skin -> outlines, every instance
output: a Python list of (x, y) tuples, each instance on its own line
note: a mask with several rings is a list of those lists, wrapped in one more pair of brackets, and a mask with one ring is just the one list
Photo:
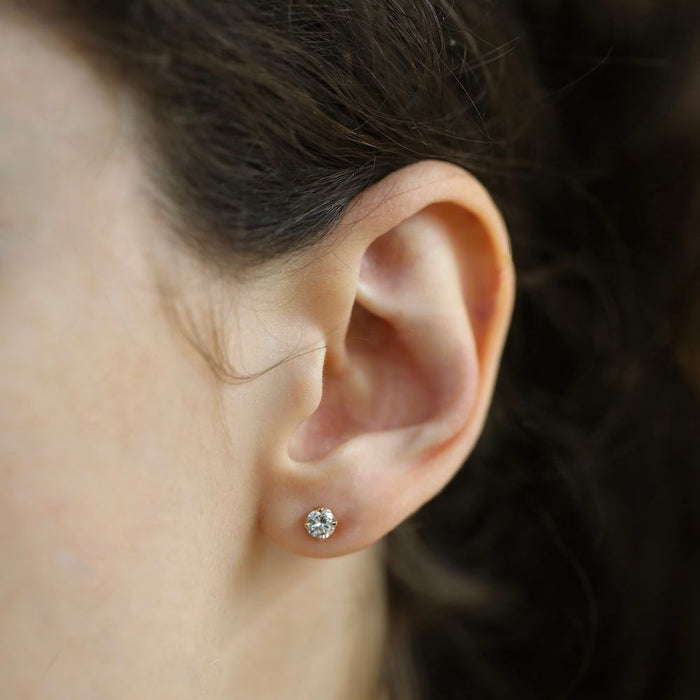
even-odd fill
[[(489, 200), (467, 175), (437, 164), (421, 165), (369, 195), (341, 225), (333, 247), (293, 265), (275, 263), (241, 280), (223, 279), (191, 257), (148, 203), (151, 185), (135, 146), (138, 115), (125, 92), (106, 85), (82, 58), (45, 31), (8, 16), (0, 24), (0, 396), (0, 697), (69, 699), (288, 698), (378, 698), (387, 617), (382, 568), (382, 537), (444, 486), (462, 463), (481, 431), (512, 306), (513, 281), (504, 229)], [(271, 367), (301, 348), (314, 348), (248, 382), (221, 382), (176, 321), (185, 309), (205, 338), (213, 317), (231, 364), (252, 373)], [(327, 544), (311, 540), (301, 526), (305, 513), (316, 505), (332, 505), (342, 525)], [(454, 244), (455, 211), (471, 210), (465, 244)], [(459, 202), (458, 209), (430, 208), (438, 198)], [(431, 231), (431, 259), (418, 232)], [(455, 360), (464, 360), (465, 371), (454, 374)], [(435, 297), (413, 298), (425, 288)]]

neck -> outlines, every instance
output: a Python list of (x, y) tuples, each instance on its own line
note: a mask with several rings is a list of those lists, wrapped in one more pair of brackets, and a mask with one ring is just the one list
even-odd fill
[(237, 599), (246, 603), (234, 613), (232, 637), (226, 668), (232, 672), (226, 683), (232, 692), (228, 697), (276, 698), (305, 698), (322, 697), (326, 700), (378, 700), (381, 696), (380, 679), (386, 627), (386, 610), (381, 545), (349, 556), (330, 559), (307, 559), (290, 555), (266, 544), (256, 556), (239, 588)]

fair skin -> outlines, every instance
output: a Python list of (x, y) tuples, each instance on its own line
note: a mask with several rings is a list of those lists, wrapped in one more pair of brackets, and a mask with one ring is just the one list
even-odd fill
[[(38, 29), (4, 17), (0, 30), (0, 368), (0, 698), (104, 699), (289, 698), (376, 699), (387, 621), (381, 562), (384, 536), (445, 486), (475, 445), (483, 426), (512, 309), (514, 278), (505, 229), (492, 201), (471, 175), (449, 164), (425, 161), (395, 172), (351, 205), (329, 244), (295, 260), (268, 263), (254, 274), (222, 279), (179, 245), (147, 199), (150, 184), (133, 137), (135, 109), (123, 91), (107, 86), (76, 53)], [(248, 382), (222, 382), (187, 338), (172, 309), (198, 321), (203, 339), (213, 318), (230, 364), (246, 375), (275, 367)], [(311, 539), (302, 526), (305, 514), (318, 504), (332, 507), (340, 524), (325, 543)]]

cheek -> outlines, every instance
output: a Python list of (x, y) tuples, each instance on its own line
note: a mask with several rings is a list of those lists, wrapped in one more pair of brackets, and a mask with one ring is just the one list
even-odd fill
[[(16, 295), (14, 307), (2, 310), (3, 329), (8, 339), (0, 351), (0, 561), (0, 697), (19, 697), (26, 693), (60, 689), (66, 697), (144, 697), (150, 682), (159, 682), (151, 697), (180, 697), (182, 689), (163, 694), (170, 681), (154, 669), (197, 667), (193, 647), (216, 593), (204, 574), (212, 570), (211, 514), (203, 507), (204, 492), (193, 480), (190, 437), (197, 432), (186, 406), (196, 411), (198, 403), (173, 379), (178, 376), (187, 384), (186, 372), (177, 373), (178, 359), (149, 351), (149, 330), (154, 324), (129, 316), (130, 310), (83, 309), (77, 296), (72, 303), (53, 294), (46, 310), (36, 303), (19, 306), (19, 300), (31, 297)], [(91, 289), (91, 297), (104, 300), (104, 290)]]
[[(32, 387), (15, 376), (15, 389), (25, 388), (21, 395), (3, 393), (9, 400), (0, 411), (0, 562), (0, 697), (19, 697), (19, 690), (37, 692), (54, 687), (72, 697), (89, 696), (88, 683), (110, 684), (126, 692), (117, 670), (123, 663), (133, 670), (133, 677), (143, 678), (145, 658), (153, 664), (155, 648), (144, 649), (149, 627), (166, 626), (174, 601), (160, 594), (164, 589), (186, 598), (183, 590), (192, 583), (186, 575), (191, 550), (176, 540), (185, 534), (176, 526), (184, 507), (160, 477), (157, 463), (149, 463), (147, 433), (134, 432), (132, 425), (119, 421), (114, 412), (101, 410), (73, 384), (67, 393), (57, 393), (61, 385)], [(119, 433), (131, 432), (129, 442), (117, 440)], [(131, 415), (134, 421), (145, 416)]]

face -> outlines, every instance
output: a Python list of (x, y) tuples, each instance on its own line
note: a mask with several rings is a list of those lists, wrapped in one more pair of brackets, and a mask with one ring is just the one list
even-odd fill
[[(386, 626), (382, 537), (444, 487), (470, 453), (485, 420), (513, 303), (514, 277), (505, 228), (492, 200), (468, 172), (450, 164), (428, 160), (400, 169), (372, 187), (345, 214), (332, 244), (237, 279), (219, 279), (180, 245), (152, 205), (151, 184), (139, 153), (139, 113), (126, 91), (98, 78), (83, 57), (39, 28), (3, 16), (0, 36), (0, 396), (0, 697), (192, 699), (286, 697), (293, 687), (301, 696), (366, 697), (378, 680)], [(328, 504), (339, 510), (341, 525), (325, 550), (307, 536), (300, 520), (312, 507)], [(220, 351), (230, 367), (255, 381), (223, 383), (195, 347)], [(300, 679), (299, 668), (307, 668), (309, 629), (323, 631), (324, 643), (314, 650), (314, 670)]]
[[(180, 274), (187, 266), (146, 204), (144, 176), (129, 131), (132, 115), (127, 98), (97, 81), (84, 61), (37, 30), (3, 20), (0, 27), (0, 331), (0, 579), (0, 697), (192, 697), (203, 676), (217, 677), (211, 663), (221, 639), (235, 581), (226, 569), (211, 577), (212, 569), (245, 560), (254, 485), (248, 448), (256, 438), (256, 387), (241, 385), (227, 400), (237, 420), (223, 428), (212, 409), (221, 400), (218, 384), (168, 316), (162, 293), (163, 279), (176, 280), (184, 294), (202, 291), (195, 274)], [(259, 357), (266, 357), (253, 332), (250, 338)]]

